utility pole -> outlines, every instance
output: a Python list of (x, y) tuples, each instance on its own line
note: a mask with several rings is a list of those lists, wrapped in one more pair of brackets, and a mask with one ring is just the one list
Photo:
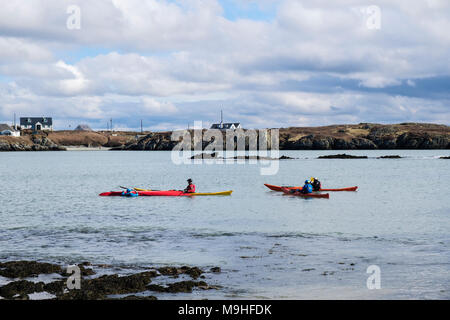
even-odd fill
[(220, 128), (223, 128), (223, 112), (221, 109), (221, 117)]
[(113, 121), (111, 117), (110, 122), (110, 129), (112, 133), (113, 131)]
[(17, 130), (16, 125), (16, 113), (14, 113), (14, 130)]
[(141, 135), (143, 132), (143, 123), (142, 118), (140, 122), (141, 122)]

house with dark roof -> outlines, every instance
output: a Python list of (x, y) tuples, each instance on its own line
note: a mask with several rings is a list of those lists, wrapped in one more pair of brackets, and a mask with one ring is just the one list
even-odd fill
[(222, 123), (216, 123), (211, 126), (211, 129), (228, 130), (233, 130), (242, 128), (240, 123), (224, 123), (220, 122)]
[(20, 125), (21, 129), (30, 129), (34, 131), (40, 131), (53, 130), (52, 118), (50, 117), (21, 117), (20, 120)]
[(20, 131), (18, 131), (14, 129), (10, 126), (6, 124), (0, 124), (0, 135), (11, 136), (16, 136), (16, 137), (20, 136)]
[(211, 127), (210, 129), (229, 130), (234, 130), (242, 128), (240, 123), (223, 123), (223, 113), (221, 110), (221, 119), (220, 123), (214, 123)]

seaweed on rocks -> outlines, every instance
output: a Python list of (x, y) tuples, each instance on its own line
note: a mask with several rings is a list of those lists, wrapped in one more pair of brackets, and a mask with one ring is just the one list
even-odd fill
[(194, 279), (197, 279), (203, 272), (202, 270), (197, 267), (192, 267), (182, 266), (181, 268), (171, 267), (162, 267), (157, 269), (159, 273), (163, 275), (177, 277), (182, 274), (186, 274), (190, 276)]
[[(203, 281), (193, 281), (200, 277), (204, 279), (204, 271), (197, 267), (190, 267), (186, 266), (178, 267), (169, 266), (156, 269), (150, 268), (143, 272), (122, 276), (117, 274), (103, 275), (95, 278), (89, 277), (95, 274), (94, 270), (90, 268), (91, 264), (87, 262), (79, 264), (81, 278), (80, 283), (80, 288), (69, 290), (68, 285), (69, 276), (61, 266), (53, 264), (30, 261), (13, 261), (0, 264), (1, 275), (10, 278), (21, 278), (54, 273), (64, 276), (63, 278), (49, 283), (28, 281), (23, 279), (10, 282), (0, 288), (0, 299), (29, 299), (30, 294), (43, 292), (51, 294), (55, 300), (103, 300), (107, 299), (118, 300), (154, 300), (157, 298), (152, 296), (129, 295), (147, 291), (168, 292), (172, 293), (185, 292), (192, 292), (193, 287), (206, 290), (219, 288), (219, 286), (211, 286)], [(152, 279), (161, 276), (178, 277), (185, 274), (193, 279), (191, 280), (166, 284), (152, 284)], [(220, 272), (220, 267), (213, 267), (210, 272)], [(110, 295), (128, 295), (121, 298), (111, 298)]]
[(318, 159), (368, 159), (368, 157), (366, 156), (359, 156), (343, 154), (338, 154), (336, 155), (329, 155), (319, 156)]
[(147, 285), (147, 289), (151, 291), (171, 293), (178, 293), (182, 292), (187, 293), (191, 293), (193, 288), (196, 287), (206, 290), (216, 288), (214, 287), (210, 287), (206, 282), (202, 281), (181, 281), (179, 282), (171, 283), (166, 286), (166, 287), (159, 285), (152, 284), (148, 286)]
[(30, 281), (24, 280), (17, 281), (11, 282), (1, 287), (0, 288), (0, 296), (5, 298), (10, 299), (17, 295), (23, 296), (31, 293), (44, 291), (44, 282), (35, 283)]
[(381, 156), (377, 158), (379, 159), (398, 159), (402, 158), (401, 156), (397, 155), (387, 155), (385, 156)]
[(31, 261), (9, 261), (11, 262), (0, 263), (0, 276), (11, 278), (24, 278), (34, 276), (41, 274), (49, 274), (54, 273), (63, 274), (63, 269), (58, 265), (53, 264)]

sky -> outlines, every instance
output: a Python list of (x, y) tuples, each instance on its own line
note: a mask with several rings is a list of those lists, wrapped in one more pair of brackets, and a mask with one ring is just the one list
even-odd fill
[(119, 0), (9, 0), (3, 2), (0, 12), (0, 123), (12, 123), (15, 112), (18, 117), (43, 116), (52, 117), (55, 130), (73, 129), (79, 124), (88, 124), (95, 129), (105, 129), (110, 118), (115, 129), (140, 129), (141, 119), (146, 130), (172, 130), (194, 125), (194, 121), (202, 121), (204, 128), (219, 120), (222, 109), (225, 122), (240, 122), (244, 128), (262, 128), (328, 125), (332, 124), (424, 122), (450, 124), (450, 0), (374, 0), (370, 1), (350, 0), (331, 1), (321, 0), (302, 1), (294, 0)]

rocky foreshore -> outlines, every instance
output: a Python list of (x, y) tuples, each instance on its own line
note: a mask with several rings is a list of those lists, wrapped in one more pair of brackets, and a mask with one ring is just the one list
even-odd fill
[(47, 137), (38, 136), (26, 137), (28, 138), (18, 137), (19, 138), (11, 137), (3, 137), (0, 141), (0, 151), (65, 151), (66, 148), (55, 143)]
[[(450, 149), (450, 127), (445, 125), (413, 123), (408, 123), (389, 125), (363, 123), (356, 125), (338, 125), (322, 127), (296, 127), (279, 129), (279, 150), (356, 150), (385, 149)], [(111, 150), (128, 150), (171, 151), (179, 142), (171, 140), (171, 132), (160, 132), (152, 133)], [(203, 141), (200, 146), (202, 151), (214, 141)], [(224, 133), (223, 151), (225, 150), (226, 142)], [(249, 150), (249, 144), (246, 140), (245, 149)], [(194, 135), (191, 129), (192, 145)]]
[[(362, 123), (354, 125), (337, 125), (318, 127), (292, 127), (279, 129), (279, 150), (359, 150), (382, 149), (450, 149), (450, 127), (446, 125), (419, 123), (407, 123), (387, 125), (366, 123)], [(171, 151), (178, 145), (179, 141), (172, 141), (172, 131), (160, 132), (147, 132), (140, 134), (133, 132), (100, 132), (54, 131), (49, 133), (31, 134), (27, 133), (20, 137), (14, 137), (0, 136), (0, 151), (42, 151), (65, 150), (69, 148), (79, 147), (129, 151), (137, 150), (160, 151)], [(190, 129), (191, 140), (193, 148), (206, 151), (214, 143), (213, 139), (199, 142), (194, 146), (194, 132)], [(224, 132), (222, 150), (226, 150), (226, 140)], [(245, 145), (245, 150), (249, 150), (249, 142), (246, 138)], [(233, 147), (237, 150), (237, 141)], [(244, 134), (249, 131), (243, 130)]]
[[(84, 262), (77, 265), (80, 271), (80, 278), (79, 289), (69, 284), (75, 284), (73, 274), (68, 274), (62, 266), (55, 264), (31, 261), (8, 261), (0, 264), (0, 276), (4, 278), (0, 284), (0, 299), (15, 300), (28, 300), (38, 294), (40, 299), (63, 300), (157, 300), (156, 293), (190, 293), (194, 290), (205, 290), (220, 289), (220, 286), (207, 284), (204, 280), (207, 273), (213, 274), (222, 272), (220, 267), (213, 267), (208, 272), (196, 267), (148, 267), (143, 271), (132, 274), (123, 275), (115, 274), (98, 274), (107, 269), (111, 269), (111, 266), (92, 264), (88, 262)], [(52, 276), (52, 281), (38, 281), (38, 277), (43, 275)], [(174, 281), (175, 278), (184, 278), (179, 281)]]
[(215, 153), (203, 153), (195, 155), (190, 158), (192, 160), (206, 160), (210, 159), (219, 160), (290, 160), (297, 159), (287, 156), (283, 155), (279, 157), (273, 158), (275, 157), (256, 156), (252, 156), (248, 155), (242, 156), (227, 157), (227, 158), (219, 156), (218, 153), (213, 152)]

